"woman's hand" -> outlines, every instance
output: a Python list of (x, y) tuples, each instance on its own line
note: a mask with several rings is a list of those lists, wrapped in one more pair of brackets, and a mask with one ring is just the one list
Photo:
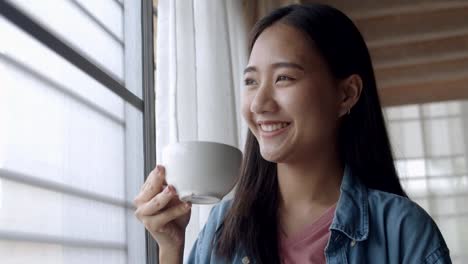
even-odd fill
[(137, 208), (135, 212), (136, 217), (141, 221), (159, 245), (160, 252), (173, 252), (176, 254), (183, 254), (185, 238), (185, 230), (191, 217), (191, 204), (180, 201), (175, 189), (173, 186), (168, 186), (165, 179), (165, 170), (163, 166), (158, 165), (149, 175), (139, 194), (134, 198), (134, 204)]

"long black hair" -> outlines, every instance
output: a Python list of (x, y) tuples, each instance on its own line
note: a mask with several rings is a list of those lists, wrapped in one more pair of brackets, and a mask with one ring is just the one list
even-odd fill
[[(300, 30), (313, 41), (314, 46), (327, 64), (331, 73), (337, 80), (344, 79), (355, 73), (362, 77), (363, 85), (361, 95), (350, 114), (342, 118), (338, 133), (338, 144), (341, 161), (349, 167), (355, 176), (368, 187), (406, 197), (398, 178), (379, 100), (373, 68), (369, 52), (362, 35), (352, 21), (340, 11), (330, 6), (319, 4), (308, 4), (304, 5), (291, 5), (277, 9), (256, 23), (251, 33), (250, 51), (261, 32), (276, 23), (282, 23)], [(243, 162), (235, 196), (231, 206), (216, 234), (216, 254), (232, 259), (237, 249), (241, 247), (258, 263), (280, 263), (278, 251), (279, 247), (277, 230), (278, 218), (279, 194), (276, 163), (267, 161), (261, 156), (258, 141), (252, 133), (248, 130)]]

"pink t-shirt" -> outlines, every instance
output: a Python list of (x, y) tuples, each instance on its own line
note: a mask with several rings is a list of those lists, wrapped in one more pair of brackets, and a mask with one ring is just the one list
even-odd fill
[(306, 227), (300, 232), (289, 237), (285, 237), (283, 233), (280, 234), (280, 243), (281, 249), (280, 254), (283, 264), (301, 263), (308, 264), (319, 264), (326, 263), (324, 252), (326, 246), (330, 235), (329, 228), (332, 222), (334, 216), (336, 205), (330, 208), (312, 224)]

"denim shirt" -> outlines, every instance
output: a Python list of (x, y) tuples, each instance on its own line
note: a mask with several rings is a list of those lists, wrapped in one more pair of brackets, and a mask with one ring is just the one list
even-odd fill
[[(377, 263), (381, 264), (412, 263), (439, 264), (452, 263), (447, 246), (438, 228), (430, 216), (420, 207), (409, 199), (389, 193), (368, 188), (362, 184), (357, 177), (353, 177), (351, 171), (346, 166), (340, 189), (341, 193), (337, 205), (334, 218), (330, 227), (330, 237), (324, 253), (328, 264), (360, 263)], [(214, 252), (212, 245), (216, 229), (222, 223), (224, 215), (230, 207), (232, 200), (227, 200), (220, 203), (213, 208), (206, 224), (200, 233), (190, 253), (187, 263), (191, 264), (220, 263), (255, 263), (255, 259), (250, 258), (241, 248), (236, 253), (234, 259), (230, 262), (220, 258)]]

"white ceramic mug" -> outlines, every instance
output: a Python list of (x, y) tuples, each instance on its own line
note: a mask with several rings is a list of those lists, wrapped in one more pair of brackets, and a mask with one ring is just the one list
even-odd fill
[(162, 164), (166, 170), (166, 182), (174, 186), (181, 200), (190, 202), (194, 204), (209, 204), (218, 202), (233, 189), (240, 171), (240, 167), (242, 159), (242, 152), (235, 147), (220, 143), (199, 141), (188, 141), (184, 142), (171, 143), (164, 148), (162, 154)]

